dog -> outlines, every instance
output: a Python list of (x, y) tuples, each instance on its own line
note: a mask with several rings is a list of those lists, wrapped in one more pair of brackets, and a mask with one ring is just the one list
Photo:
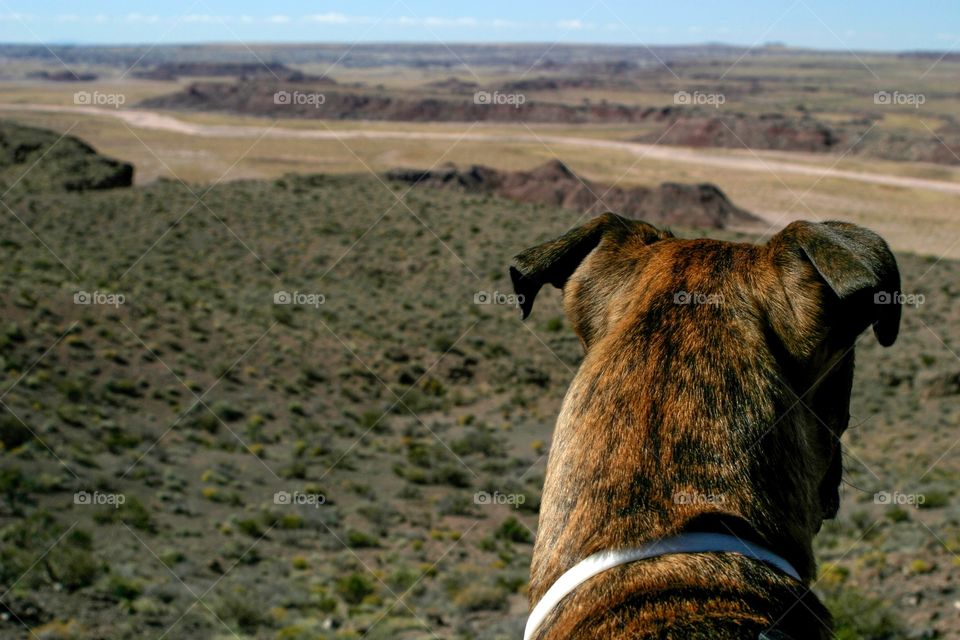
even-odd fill
[(839, 507), (842, 461), (840, 438), (848, 425), (856, 340), (869, 325), (882, 346), (894, 344), (900, 325), (900, 270), (886, 242), (870, 230), (844, 222), (793, 222), (762, 245), (703, 239), (682, 239), (645, 222), (606, 213), (558, 238), (525, 250), (513, 259), (510, 274), (524, 320), (545, 283), (561, 289), (565, 313), (584, 348), (585, 356), (564, 398), (550, 449), (531, 569), (526, 640), (642, 638), (807, 640), (832, 638), (832, 618), (810, 587), (816, 571), (812, 543), (824, 520), (834, 518)]

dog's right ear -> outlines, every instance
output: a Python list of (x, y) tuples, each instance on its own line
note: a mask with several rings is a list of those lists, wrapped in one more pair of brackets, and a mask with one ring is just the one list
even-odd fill
[(587, 256), (605, 239), (621, 242), (629, 237), (639, 236), (645, 245), (670, 236), (669, 232), (662, 231), (643, 221), (631, 220), (612, 213), (605, 213), (553, 240), (527, 249), (514, 257), (510, 270), (512, 283), (519, 300), (523, 319), (529, 316), (535, 297), (546, 282), (561, 289)]

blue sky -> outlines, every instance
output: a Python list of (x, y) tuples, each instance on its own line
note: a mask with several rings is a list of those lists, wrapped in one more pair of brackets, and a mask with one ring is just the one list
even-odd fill
[(321, 42), (542, 42), (632, 44), (683, 44), (711, 42), (751, 45), (774, 41), (796, 46), (843, 50), (960, 50), (960, 1), (947, 0), (925, 2), (838, 0), (777, 0), (737, 2), (669, 0), (645, 1), (602, 0), (510, 0), (459, 3), (416, 0), (377, 0), (350, 2), (273, 0), (269, 2), (200, 0), (168, 0), (164, 2), (100, 1), (0, 0), (0, 42), (43, 43)]

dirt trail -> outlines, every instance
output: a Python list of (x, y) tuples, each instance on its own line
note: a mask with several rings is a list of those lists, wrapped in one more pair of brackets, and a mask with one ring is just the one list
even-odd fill
[(568, 136), (545, 135), (517, 132), (506, 134), (384, 131), (380, 130), (311, 130), (261, 126), (211, 125), (189, 122), (157, 111), (103, 108), (88, 106), (70, 106), (27, 104), (0, 104), (0, 111), (62, 112), (93, 116), (117, 118), (136, 128), (158, 130), (200, 137), (262, 137), (329, 140), (368, 139), (431, 140), (509, 143), (524, 142), (626, 151), (639, 157), (743, 171), (798, 174), (822, 178), (833, 178), (898, 187), (960, 194), (960, 183), (813, 166), (785, 161), (756, 152), (749, 157), (710, 154), (696, 149)]

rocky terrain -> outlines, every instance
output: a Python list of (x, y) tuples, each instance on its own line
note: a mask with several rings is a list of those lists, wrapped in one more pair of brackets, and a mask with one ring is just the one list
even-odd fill
[(133, 165), (99, 155), (92, 147), (75, 137), (68, 135), (61, 136), (54, 132), (0, 120), (0, 189), (31, 191), (77, 191), (105, 189), (131, 186), (133, 178)]
[(64, 70), (51, 72), (46, 70), (33, 72), (29, 73), (27, 77), (33, 79), (60, 82), (91, 82), (97, 80), (99, 76), (95, 73), (79, 71), (79, 72), (68, 69), (62, 69)]
[(960, 158), (951, 149), (960, 148), (960, 127), (951, 122), (928, 134), (887, 132), (876, 127), (880, 120), (879, 116), (858, 118), (828, 125), (803, 112), (794, 115), (771, 113), (755, 115), (726, 112), (722, 114), (699, 114), (679, 113), (666, 119), (662, 127), (633, 139), (642, 142), (697, 147), (720, 147), (738, 149), (762, 149), (788, 151), (825, 152), (836, 152), (902, 161), (916, 161), (943, 164), (960, 164)]
[(202, 77), (267, 78), (288, 82), (308, 82), (320, 84), (333, 84), (332, 80), (313, 75), (309, 75), (280, 63), (271, 63), (249, 62), (245, 63), (229, 62), (165, 62), (146, 69), (139, 69), (133, 72), (134, 77), (146, 79), (173, 81), (183, 77)]
[[(493, 90), (470, 82), (452, 79), (429, 82), (423, 88), (426, 94), (385, 92), (362, 86), (338, 86), (330, 79), (314, 82), (307, 76), (295, 76), (287, 85), (261, 70), (261, 74), (233, 81), (197, 81), (179, 91), (142, 100), (139, 105), (144, 108), (195, 111), (215, 111), (274, 118), (432, 122), (548, 123), (578, 125), (633, 124), (645, 132), (631, 139), (642, 142), (684, 146), (851, 154), (906, 161), (960, 164), (960, 158), (951, 150), (960, 146), (960, 126), (952, 119), (927, 131), (888, 131), (876, 126), (884, 116), (869, 112), (828, 123), (806, 110), (759, 113), (697, 105), (641, 106), (604, 101), (573, 104), (528, 96), (523, 92), (545, 92), (606, 87), (631, 82), (618, 76), (573, 76), (541, 77), (511, 81)], [(278, 92), (313, 94), (321, 99), (284, 102), (274, 99)]]
[(386, 174), (387, 178), (418, 187), (452, 189), (466, 193), (495, 195), (523, 202), (559, 207), (593, 215), (609, 211), (663, 225), (718, 229), (747, 226), (761, 222), (760, 218), (736, 206), (713, 184), (692, 185), (665, 183), (653, 188), (642, 187), (624, 188), (599, 184), (579, 177), (559, 160), (554, 160), (530, 171), (500, 171), (486, 166), (473, 166), (461, 171), (450, 165), (434, 170), (395, 169)]
[(665, 127), (634, 139), (641, 142), (668, 144), (692, 147), (716, 147), (766, 149), (817, 152), (829, 152), (848, 139), (848, 133), (835, 126), (831, 127), (807, 115), (791, 116), (779, 113), (762, 114), (757, 116), (734, 113), (725, 113), (721, 115), (704, 115), (680, 114), (667, 120)]
[(274, 95), (281, 91), (310, 91), (308, 86), (293, 87), (270, 81), (241, 81), (234, 82), (196, 82), (181, 91), (144, 100), (140, 104), (143, 108), (186, 110), (217, 111), (260, 116), (277, 117), (428, 122), (454, 122), (483, 121), (496, 122), (615, 123), (641, 122), (665, 117), (670, 109), (664, 109), (611, 104), (572, 105), (559, 103), (527, 102), (521, 104), (477, 102), (472, 95), (455, 98), (446, 98), (392, 95), (367, 89), (343, 91), (318, 88), (325, 100), (320, 105), (304, 102), (300, 104), (283, 104), (274, 100)]

